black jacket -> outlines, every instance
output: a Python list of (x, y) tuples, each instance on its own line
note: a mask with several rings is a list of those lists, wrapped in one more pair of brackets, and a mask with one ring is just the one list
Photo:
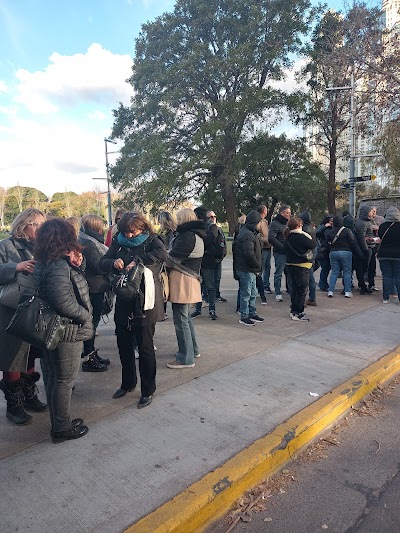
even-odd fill
[(285, 238), (284, 237), (284, 232), (287, 225), (288, 220), (279, 213), (272, 221), (269, 226), (268, 241), (273, 247), (273, 253), (284, 253), (283, 248)]
[(261, 239), (256, 229), (256, 226), (261, 219), (260, 214), (256, 211), (252, 211), (247, 215), (246, 222), (240, 230), (238, 235), (234, 242), (233, 249), (234, 271), (239, 271), (255, 273), (260, 273), (262, 266), (262, 244)]
[(311, 263), (313, 259), (308, 259), (304, 256), (308, 250), (313, 250), (316, 246), (316, 242), (314, 238), (310, 238), (300, 233), (292, 232), (288, 236), (284, 244), (284, 252), (286, 255), (286, 263), (291, 264)]
[(381, 259), (396, 259), (400, 260), (400, 222), (394, 222), (393, 227), (391, 222), (383, 222), (379, 227), (378, 232), (378, 236), (381, 238), (381, 240), (387, 229), (387, 232), (382, 241), (377, 254), (377, 257)]
[(218, 235), (218, 228), (216, 224), (211, 224), (207, 227), (204, 239), (204, 254), (201, 267), (205, 269), (215, 269), (217, 264), (215, 260), (214, 246), (216, 239)]
[[(145, 242), (135, 248), (128, 248), (121, 246), (118, 242), (118, 235), (115, 236), (109, 249), (105, 255), (100, 260), (99, 265), (103, 272), (117, 274), (120, 272), (113, 266), (116, 259), (121, 258), (126, 266), (135, 259), (141, 259), (144, 265), (152, 271), (155, 285), (155, 305), (153, 309), (146, 311), (146, 316), (137, 320), (143, 325), (153, 324), (164, 319), (164, 309), (162, 292), (159, 275), (160, 265), (166, 260), (167, 254), (164, 244), (159, 236), (152, 233)], [(116, 301), (114, 317), (115, 323), (122, 326), (127, 327), (129, 323), (128, 317), (133, 313), (135, 302), (123, 300), (117, 297)]]
[[(82, 244), (83, 248), (82, 252), (85, 258), (86, 262), (85, 276), (87, 280), (89, 288), (89, 292), (94, 294), (103, 293), (110, 290), (110, 281), (107, 275), (100, 269), (99, 262), (102, 256), (99, 250), (96, 246), (94, 242), (87, 238), (83, 232), (80, 232), (78, 240)], [(103, 236), (96, 232), (91, 231), (90, 236), (97, 239), (100, 244), (104, 242)]]
[(62, 340), (68, 342), (83, 341), (93, 337), (92, 308), (89, 295), (89, 288), (82, 269), (71, 265), (68, 258), (60, 258), (48, 265), (44, 265), (36, 263), (34, 273), (34, 275), (39, 287), (39, 294), (59, 315), (70, 319), (70, 323), (66, 327)]
[(182, 224), (177, 227), (175, 236), (171, 243), (171, 249), (168, 255), (172, 258), (178, 260), (181, 265), (199, 274), (204, 253), (204, 240), (206, 232), (204, 222), (200, 220), (196, 220)]
[(362, 256), (362, 253), (359, 247), (358, 242), (354, 234), (353, 230), (345, 226), (334, 243), (333, 242), (337, 235), (341, 227), (335, 226), (326, 231), (325, 235), (327, 239), (330, 243), (330, 251), (349, 251), (358, 256)]

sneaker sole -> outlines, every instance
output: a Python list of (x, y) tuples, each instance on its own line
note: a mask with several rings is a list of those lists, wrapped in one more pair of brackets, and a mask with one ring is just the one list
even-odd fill
[(255, 323), (249, 324), (240, 320), (239, 319), (239, 323), (244, 325), (247, 326), (255, 326)]
[(262, 323), (266, 320), (260, 320), (250, 317), (253, 322), (260, 323)]
[(178, 369), (191, 368), (195, 367), (195, 363), (187, 365), (182, 364), (176, 365), (171, 365), (167, 363), (167, 368), (172, 369)]

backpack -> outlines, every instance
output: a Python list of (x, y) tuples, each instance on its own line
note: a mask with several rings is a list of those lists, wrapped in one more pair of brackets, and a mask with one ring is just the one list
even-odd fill
[(217, 228), (218, 233), (217, 236), (214, 241), (213, 245), (214, 257), (216, 262), (220, 262), (223, 260), (227, 253), (227, 248), (225, 236), (221, 229)]

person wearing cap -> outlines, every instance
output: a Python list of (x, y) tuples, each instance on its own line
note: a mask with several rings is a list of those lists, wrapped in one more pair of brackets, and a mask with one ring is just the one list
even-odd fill
[(245, 223), (241, 229), (234, 243), (233, 250), (234, 270), (239, 280), (240, 302), (240, 313), (241, 317), (238, 323), (248, 326), (254, 326), (256, 322), (263, 322), (264, 318), (258, 316), (256, 310), (256, 297), (257, 293), (256, 280), (256, 275), (261, 272), (262, 264), (262, 244), (258, 229), (261, 219), (261, 215), (255, 210), (251, 210), (247, 215)]

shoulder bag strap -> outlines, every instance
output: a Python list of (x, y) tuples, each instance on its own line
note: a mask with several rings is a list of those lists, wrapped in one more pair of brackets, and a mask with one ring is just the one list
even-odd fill
[(335, 244), (335, 243), (340, 235), (341, 233), (345, 228), (343, 225), (338, 231), (331, 243), (331, 245)]
[(381, 245), (382, 243), (384, 238), (389, 230), (395, 223), (396, 222), (392, 222), (392, 223), (386, 230), (383, 235), (381, 239)]

